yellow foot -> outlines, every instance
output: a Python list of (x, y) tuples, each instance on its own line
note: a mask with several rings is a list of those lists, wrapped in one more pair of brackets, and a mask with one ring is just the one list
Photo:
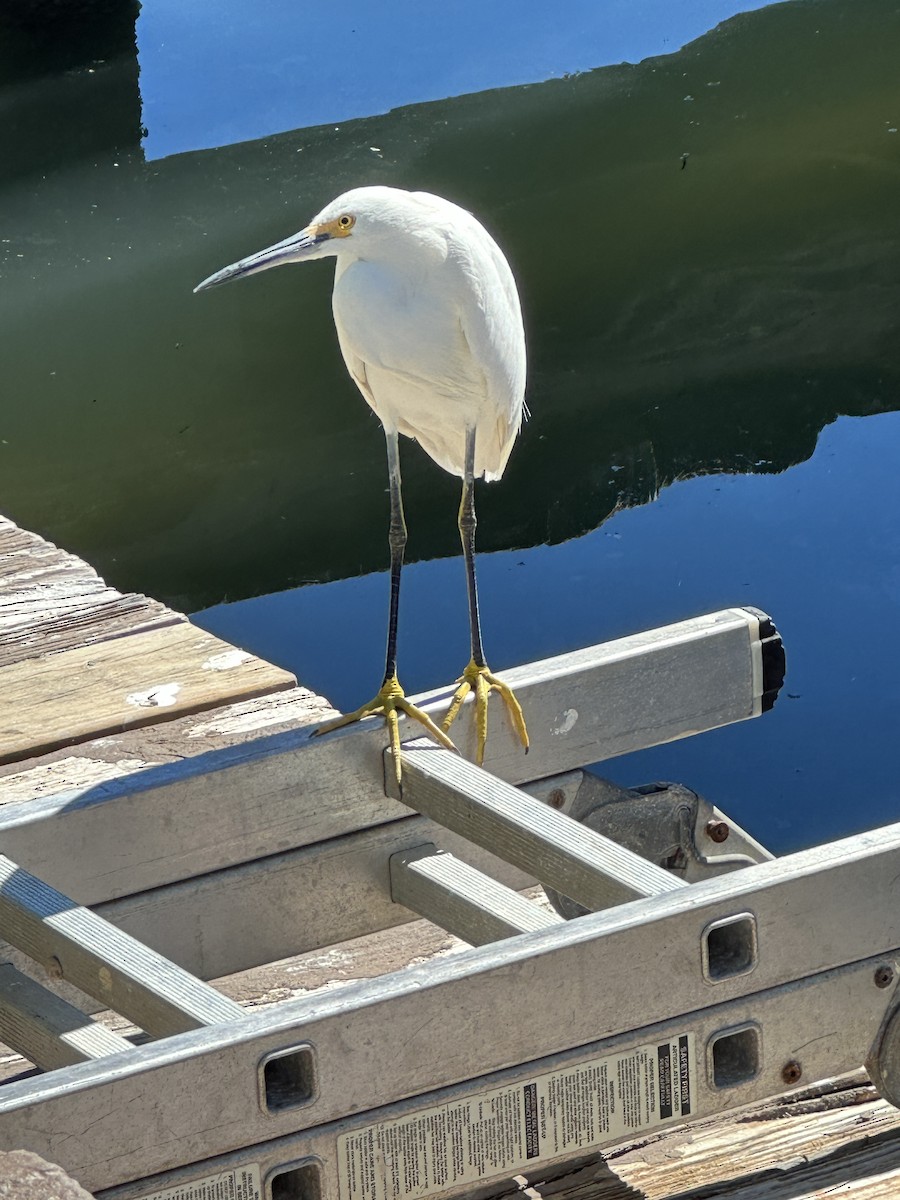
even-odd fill
[(478, 666), (473, 659), (465, 669), (442, 724), (442, 730), (448, 730), (456, 718), (465, 699), (470, 691), (474, 692), (477, 739), (476, 761), (479, 766), (483, 764), (487, 736), (488, 700), (491, 691), (496, 689), (500, 693), (506, 705), (511, 722), (526, 751), (529, 747), (529, 740), (522, 710), (511, 688), (491, 673), (485, 665)]
[(444, 731), (422, 710), (407, 700), (395, 675), (384, 682), (379, 692), (373, 699), (356, 710), (319, 726), (314, 732), (314, 737), (350, 724), (370, 715), (383, 714), (388, 727), (390, 745), (397, 784), (401, 784), (401, 769), (399, 723), (398, 713), (402, 713), (423, 725), (430, 736), (446, 748), (456, 751), (456, 747)]

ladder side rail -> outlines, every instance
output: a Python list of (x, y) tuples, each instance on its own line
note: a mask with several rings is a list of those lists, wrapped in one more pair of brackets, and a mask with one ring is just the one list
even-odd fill
[[(428, 1119), (442, 1111), (453, 1112), (464, 1128), (478, 1125), (475, 1109), (484, 1096), (514, 1096), (546, 1073), (573, 1078), (606, 1062), (613, 1077), (618, 1060), (641, 1061), (641, 1051), (691, 1038), (693, 1055), (688, 1077), (690, 1113), (652, 1117), (649, 1103), (628, 1128), (597, 1119), (594, 1140), (587, 1135), (585, 1114), (576, 1112), (570, 1128), (580, 1139), (554, 1155), (543, 1137), (540, 1155), (523, 1161), (509, 1145), (505, 1164), (482, 1163), (477, 1180), (468, 1175), (433, 1192), (447, 1198), (469, 1194), (480, 1185), (521, 1173), (533, 1174), (659, 1128), (736, 1109), (789, 1090), (782, 1076), (783, 1064), (794, 1061), (801, 1045), (805, 1082), (854, 1069), (866, 1056), (883, 1007), (870, 983), (874, 959), (779, 988), (751, 999), (733, 1001), (538, 1062), (524, 1063), (499, 1072), (290, 1135), (99, 1192), (97, 1200), (141, 1200), (160, 1191), (195, 1185), (212, 1175), (256, 1170), (261, 1181), (282, 1174), (298, 1187), (284, 1194), (360, 1195), (360, 1179), (354, 1189), (346, 1167), (350, 1147), (361, 1165), (371, 1166), (382, 1195), (392, 1195), (391, 1167), (401, 1176), (407, 1163), (406, 1146), (418, 1150), (424, 1142), (444, 1148), (444, 1159), (450, 1158), (449, 1149), (432, 1131), (440, 1122)], [(742, 1082), (718, 1086), (706, 1069), (704, 1048), (722, 1031), (757, 1027), (764, 1031), (758, 1072)], [(410, 1135), (393, 1146), (394, 1163), (366, 1161), (369, 1130), (377, 1154), (382, 1129), (397, 1126)], [(831, 1031), (825, 1045), (813, 1043), (807, 1050), (810, 1019)], [(422, 1169), (421, 1157), (412, 1167)]]
[[(569, 1141), (566, 1145), (561, 1113), (541, 1142), (542, 1153), (529, 1160), (507, 1145), (507, 1161), (492, 1168), (489, 1159), (440, 1192), (442, 1196), (465, 1194), (486, 1181), (548, 1166), (684, 1121), (708, 1118), (791, 1090), (799, 1081), (785, 1083), (784, 1066), (797, 1063), (804, 1083), (856, 1070), (868, 1054), (890, 995), (878, 991), (870, 982), (878, 960), (873, 958), (761, 993), (716, 1005), (536, 1061), (529, 1061), (368, 1111), (348, 1113), (329, 1123), (212, 1156), (182, 1159), (184, 1166), (101, 1191), (97, 1200), (135, 1200), (239, 1166), (257, 1165), (262, 1177), (303, 1160), (321, 1163), (320, 1196), (373, 1194), (346, 1185), (348, 1149), (352, 1149), (361, 1170), (371, 1169), (383, 1194), (391, 1195), (392, 1169), (402, 1177), (408, 1147), (418, 1150), (423, 1140), (441, 1141), (428, 1131), (429, 1119), (450, 1110), (464, 1127), (478, 1125), (474, 1110), (483, 1102), (488, 1125), (493, 1117), (490, 1101), (510, 1097), (515, 1103), (527, 1083), (546, 1096), (553, 1079), (559, 1097), (565, 1077), (576, 1084), (606, 1067), (607, 1078), (615, 1081), (619, 1062), (640, 1069), (658, 1058), (659, 1048), (674, 1050), (687, 1039), (678, 1079), (673, 1077), (673, 1114), (666, 1118), (639, 1082), (625, 1098), (628, 1110), (595, 1115), (592, 1123), (574, 1102), (567, 1107)], [(717, 1047), (725, 1039), (756, 1031), (758, 1056), (716, 1065)], [(390, 1165), (379, 1151), (380, 1129), (395, 1123), (414, 1136), (395, 1140)], [(102, 1178), (100, 1166), (85, 1167), (82, 1182), (95, 1187)], [(142, 1171), (140, 1152), (132, 1151), (130, 1171)], [(820, 1038), (809, 1039), (810, 1022), (828, 1032)], [(560, 1134), (560, 1152), (552, 1153), (553, 1131)], [(179, 1153), (194, 1153), (194, 1146), (184, 1146)]]
[[(110, 1169), (120, 1180), (159, 1171), (176, 1160), (190, 1161), (315, 1126), (521, 1063), (554, 1055), (732, 1001), (744, 1000), (751, 1020), (762, 992), (799, 984), (807, 977), (864, 962), (862, 978), (883, 1007), (892, 993), (879, 982), (871, 961), (891, 963), (890, 980), (900, 951), (900, 823), (671, 892), (340, 989), (291, 1000), (237, 1021), (190, 1032), (99, 1063), (80, 1064), (37, 1080), (18, 1081), (0, 1089), (0, 1139), (33, 1142), (35, 1105), (41, 1109), (41, 1142), (32, 1148), (79, 1170)], [(717, 977), (703, 971), (704, 948), (726, 921), (752, 925), (758, 942), (756, 960)], [(817, 1063), (818, 1046), (841, 1047), (842, 1027), (803, 1005), (803, 1055)], [(277, 1081), (298, 1080), (293, 1095), (267, 1109), (264, 1079), (271, 1069)], [(214, 1126), (195, 1100), (199, 1094), (217, 1095)], [(143, 1130), (169, 1130), (149, 1145)], [(120, 1156), (116, 1164), (108, 1162), (111, 1138)], [(124, 1130), (117, 1116), (125, 1109), (129, 1117)]]
[(536, 885), (536, 879), (424, 817), (407, 815), (400, 820), (257, 861), (97, 906), (98, 914), (140, 942), (151, 943), (158, 952), (201, 979), (214, 980), (233, 973), (408, 923), (419, 915), (391, 900), (390, 856), (431, 841), (509, 888), (520, 890)]
[[(310, 728), (260, 737), (252, 742), (158, 766), (54, 796), (0, 805), (0, 835), (5, 853), (82, 904), (93, 905), (391, 821), (407, 815), (403, 806), (384, 797), (382, 778), (383, 724), (368, 720), (323, 738), (310, 738)], [(487, 749), (486, 769), (515, 785), (759, 715), (765, 694), (764, 645), (772, 640), (761, 633), (759, 615), (744, 609), (728, 609), (505, 672), (525, 708), (534, 741), (528, 754), (506, 733), (500, 705)], [(418, 699), (436, 715), (447, 704), (447, 690)], [(468, 712), (453, 727), (470, 737)]]
[[(199, 978), (209, 980), (390, 928), (415, 918), (414, 913), (391, 902), (387, 863), (391, 856), (429, 841), (518, 892), (536, 883), (535, 878), (424, 817), (408, 815), (395, 822), (374, 827), (312, 847), (288, 852), (102, 904), (95, 911), (102, 917)], [(591, 779), (586, 772), (572, 772), (528, 785), (524, 790), (566, 810), (584, 788), (590, 791)], [(70, 995), (64, 984), (50, 983), (51, 988), (89, 1012), (103, 1005)], [(27, 956), (0, 943), (0, 954), (27, 972)], [(726, 850), (741, 834), (733, 826)]]

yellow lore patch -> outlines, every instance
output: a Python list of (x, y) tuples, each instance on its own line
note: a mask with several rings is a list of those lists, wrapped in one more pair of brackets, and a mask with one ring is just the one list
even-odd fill
[(315, 227), (315, 236), (320, 236), (324, 234), (330, 237), (344, 237), (349, 236), (357, 219), (351, 214), (343, 214), (337, 218), (319, 225)]

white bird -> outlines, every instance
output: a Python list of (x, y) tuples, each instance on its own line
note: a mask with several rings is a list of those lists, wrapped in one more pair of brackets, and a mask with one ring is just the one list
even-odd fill
[[(327, 257), (337, 258), (332, 303), (340, 347), (349, 373), (384, 427), (389, 470), (391, 591), (385, 675), (375, 699), (315, 731), (321, 733), (381, 711), (386, 717), (398, 784), (400, 780), (399, 710), (422, 723), (437, 741), (454, 748), (446, 733), (471, 690), (476, 704), (477, 762), (484, 761), (489, 691), (499, 690), (526, 751), (528, 738), (521, 709), (511, 689), (488, 670), (483, 651), (476, 589), (474, 479), (500, 479), (523, 420), (526, 365), (524, 332), (518, 295), (511, 269), (495, 241), (471, 214), (440, 196), (379, 186), (354, 189), (332, 201), (303, 230), (208, 277), (195, 292), (280, 265)], [(440, 728), (421, 710), (407, 701), (397, 678), (396, 648), (400, 582), (406, 539), (401, 490), (398, 434), (414, 438), (441, 467), (463, 480), (458, 522), (466, 566), (472, 654)]]

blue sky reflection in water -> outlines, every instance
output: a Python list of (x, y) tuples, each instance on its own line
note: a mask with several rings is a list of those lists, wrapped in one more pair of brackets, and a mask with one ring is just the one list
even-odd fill
[[(763, 718), (605, 763), (603, 772), (625, 785), (669, 778), (685, 782), (718, 803), (775, 851), (782, 852), (898, 819), (900, 807), (896, 754), (900, 691), (900, 413), (863, 419), (841, 418), (823, 431), (813, 458), (777, 475), (716, 475), (675, 482), (651, 504), (618, 512), (596, 531), (560, 545), (482, 555), (479, 562), (487, 650), (494, 668), (550, 655), (733, 604), (755, 604), (772, 614), (787, 642), (788, 678), (774, 710)], [(307, 684), (348, 708), (370, 693), (381, 668), (388, 577), (378, 574), (209, 609), (198, 618), (205, 627), (295, 669)], [(404, 576), (400, 651), (403, 680), (410, 691), (442, 685), (462, 667), (467, 650), (462, 566), (456, 559), (413, 564)]]
[(734, 14), (764, 7), (767, 0), (566, 0), (551, 12), (539, 0), (461, 0), (448, 4), (393, 0), (389, 5), (350, 0), (333, 9), (289, 1), (223, 0), (212, 22), (205, 7), (176, 0), (153, 0), (143, 5), (137, 25), (145, 152), (148, 159), (248, 140), (288, 130), (388, 112), (392, 108), (501, 87), (531, 83), (620, 62), (638, 62), (650, 56), (671, 53)]

